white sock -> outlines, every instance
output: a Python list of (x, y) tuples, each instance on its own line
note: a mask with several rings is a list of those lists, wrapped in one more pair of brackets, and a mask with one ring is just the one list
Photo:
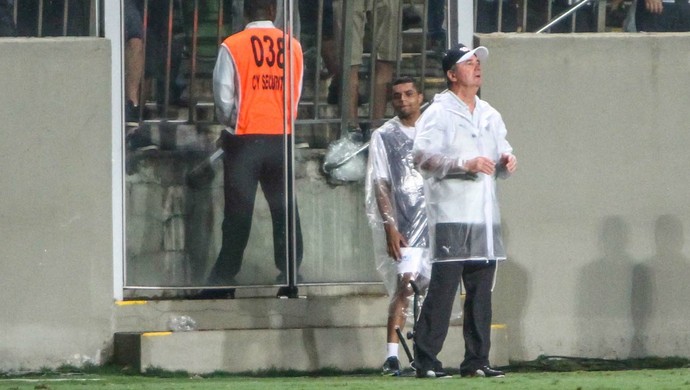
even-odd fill
[(398, 355), (398, 350), (399, 344), (397, 343), (387, 343), (387, 358), (393, 356), (397, 357)]

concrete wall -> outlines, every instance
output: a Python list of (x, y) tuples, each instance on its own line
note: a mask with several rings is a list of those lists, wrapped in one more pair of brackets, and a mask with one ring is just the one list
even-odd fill
[[(503, 113), (520, 163), (520, 172), (500, 187), (510, 260), (500, 269), (495, 299), (495, 321), (507, 323), (513, 359), (531, 359), (543, 354), (608, 357), (689, 355), (690, 337), (687, 325), (690, 269), (686, 226), (690, 221), (690, 207), (686, 199), (690, 188), (684, 168), (690, 163), (686, 148), (690, 141), (687, 93), (690, 88), (690, 35), (501, 35), (481, 36), (492, 55), (484, 67), (486, 82), (481, 94)], [(0, 370), (99, 362), (113, 341), (114, 324), (112, 257), (109, 42), (90, 39), (0, 39), (0, 119), (4, 138), (0, 146), (2, 196), (0, 200), (0, 280), (4, 293), (0, 309)]]
[(600, 357), (659, 356), (690, 356), (689, 304), (690, 257), (690, 213), (687, 147), (690, 143), (688, 97), (690, 89), (690, 34), (499, 35), (481, 36), (480, 43), (488, 47), (491, 55), (483, 68), (485, 79), (482, 96), (502, 113), (519, 161), (519, 173), (502, 185), (502, 215), (507, 228), (509, 261), (499, 273), (496, 295), (496, 321), (508, 323), (513, 358), (532, 359), (542, 354)]
[(3, 292), (0, 304), (0, 370), (14, 370), (101, 361), (112, 338), (111, 318), (113, 301), (110, 91), (110, 44), (104, 39), (46, 39), (0, 39), (0, 127), (2, 134), (0, 145), (0, 238), (0, 282)]

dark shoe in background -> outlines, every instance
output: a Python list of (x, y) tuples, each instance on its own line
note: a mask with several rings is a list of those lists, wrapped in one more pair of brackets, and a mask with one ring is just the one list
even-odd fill
[(158, 145), (152, 142), (149, 128), (143, 127), (134, 127), (129, 129), (129, 133), (125, 137), (125, 142), (128, 150), (133, 151), (138, 151), (155, 150), (159, 149)]
[(231, 299), (235, 299), (235, 291), (234, 287), (229, 289), (208, 289), (202, 290), (198, 293), (187, 298), (189, 300), (208, 300)]
[(297, 298), (299, 297), (298, 292), (298, 287), (294, 286), (284, 286), (279, 288), (277, 292), (276, 297), (281, 298)]

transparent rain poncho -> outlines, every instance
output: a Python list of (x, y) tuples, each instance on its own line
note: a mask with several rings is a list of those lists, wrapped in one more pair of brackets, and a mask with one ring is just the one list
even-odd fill
[[(424, 176), (430, 232), (435, 241), (431, 243), (432, 261), (493, 260), (505, 260), (506, 256), (501, 235), (499, 210), (496, 191), (496, 178), (504, 178), (509, 175), (504, 165), (500, 163), (502, 154), (511, 154), (512, 148), (506, 139), (506, 128), (500, 114), (486, 102), (476, 97), (474, 113), (470, 113), (466, 104), (448, 90), (435, 96), (433, 104), (429, 106), (417, 122), (417, 134), (414, 145), (415, 162)], [(470, 173), (463, 168), (465, 162), (480, 156), (488, 157), (497, 163), (495, 175), (478, 174)]]
[[(398, 119), (394, 117), (373, 133), (370, 141), (366, 180), (366, 208), (373, 234), (376, 266), (391, 298), (390, 316), (401, 315), (411, 318), (413, 297), (413, 293), (408, 280), (413, 280), (420, 290), (419, 304), (421, 304), (427, 288), (431, 270), (428, 249), (429, 241), (422, 176), (414, 167), (411, 151), (413, 143), (414, 128), (405, 128)], [(400, 249), (402, 257), (399, 261), (395, 261), (388, 252), (386, 233), (387, 228), (399, 232), (408, 244)], [(404, 307), (403, 313), (394, 313), (396, 307)], [(407, 300), (406, 304), (395, 305), (401, 300)]]

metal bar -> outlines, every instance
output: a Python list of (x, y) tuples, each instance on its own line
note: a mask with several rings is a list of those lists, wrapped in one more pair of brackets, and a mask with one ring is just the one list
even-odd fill
[[(371, 16), (373, 23), (371, 30), (372, 34), (370, 57), (369, 88), (369, 104), (368, 119), (370, 124), (373, 123), (374, 115), (374, 109), (376, 97), (376, 70), (378, 53), (377, 42), (377, 32), (378, 26), (376, 1), (372, 1), (372, 12)], [(355, 116), (358, 122), (358, 109), (355, 109)], [(358, 97), (359, 93), (357, 90), (356, 94)], [(357, 108), (359, 103), (357, 102)]]
[(90, 30), (89, 35), (93, 37), (100, 36), (100, 15), (99, 0), (91, 0), (90, 5), (90, 24), (89, 26)]
[[(547, 22), (552, 19), (553, 13), (553, 0), (548, 0), (547, 11)], [(550, 32), (550, 28), (549, 31), (547, 32)]]
[[(122, 287), (127, 290), (188, 290), (211, 289), (245, 288), (268, 288), (277, 286), (277, 284), (256, 284), (239, 286), (241, 285), (206, 285), (184, 286), (163, 285), (161, 286), (131, 285), (128, 284)], [(362, 282), (344, 281), (342, 282), (311, 282), (301, 283), (300, 286), (358, 286), (381, 285), (381, 281), (366, 281)]]
[[(473, 32), (476, 32), (476, 29), (478, 17), (478, 2), (482, 0), (474, 0), (473, 5)], [(449, 12), (448, 12), (449, 14), (451, 13)], [(450, 12), (450, 7), (449, 10)]]
[(353, 26), (351, 22), (353, 14), (352, 1), (341, 1), (342, 8), (341, 17), (341, 52), (342, 50), (340, 72), (341, 74), (339, 95), (341, 123), (338, 139), (347, 133), (350, 111), (350, 82), (351, 62), (352, 42), (351, 44)]
[(222, 35), (222, 31), (224, 12), (224, 5), (223, 0), (218, 0), (218, 14), (217, 35), (217, 43), (219, 46), (222, 42), (224, 37)]
[(495, 0), (498, 2), (498, 6), (497, 25), (496, 23), (497, 28), (497, 32), (501, 32), (502, 30), (503, 25), (502, 21), (503, 17), (503, 0)]
[(524, 0), (523, 2), (522, 17), (522, 32), (526, 32), (527, 30), (527, 21), (528, 9), (529, 5), (528, 4), (528, 0)]
[(576, 31), (576, 22), (577, 14), (575, 13), (573, 13), (571, 19), (571, 33)]
[(324, 124), (326, 124), (341, 123), (341, 119), (339, 118), (318, 118), (314, 119), (304, 119), (296, 120), (295, 123), (297, 125)]
[(192, 50), (190, 62), (190, 81), (188, 87), (188, 122), (196, 122), (196, 101), (195, 92), (196, 70), (197, 66), (198, 36), (199, 1), (200, 0), (194, 0), (192, 42)]
[(44, 2), (43, 0), (39, 0), (39, 5), (37, 23), (37, 35), (38, 37), (42, 37), (43, 31), (43, 18)]
[(172, 43), (173, 21), (173, 0), (168, 0), (168, 15), (167, 38), (166, 63), (165, 74), (164, 97), (164, 101), (163, 116), (167, 119), (169, 111), (170, 97), (171, 68), (172, 61), (171, 57), (172, 53)]
[(541, 33), (549, 29), (553, 26), (557, 24), (575, 12), (580, 8), (590, 2), (592, 0), (581, 0), (571, 7), (560, 14), (554, 19), (538, 30), (537, 29), (536, 33)]
[[(446, 7), (447, 10), (446, 15), (446, 50), (452, 48), (450, 47), (461, 41), (460, 36), (460, 6), (457, 0), (446, 0)], [(477, 24), (476, 16), (477, 12), (476, 3), (474, 3), (474, 10), (472, 16), (466, 16), (465, 19), (466, 20), (473, 24), (467, 29), (473, 33), (474, 33), (474, 28)], [(468, 2), (472, 0), (466, 0), (464, 4), (470, 3)], [(456, 35), (452, 35), (454, 31)]]
[(67, 32), (69, 15), (69, 0), (64, 0), (63, 7), (63, 17), (62, 34), (63, 36), (67, 36)]
[(296, 264), (297, 254), (296, 245), (297, 239), (295, 188), (294, 157), (295, 144), (294, 123), (292, 119), (294, 106), (293, 95), (294, 76), (292, 54), (293, 7), (292, 0), (283, 0), (283, 24), (284, 28), (283, 35), (285, 51), (284, 80), (283, 84), (287, 88), (283, 88), (284, 102), (283, 108), (284, 130), (284, 164), (285, 200), (286, 210), (289, 205), (291, 210), (286, 216), (286, 226), (290, 227), (285, 233), (285, 239), (292, 244), (287, 247), (286, 259), (288, 282), (290, 288), (296, 287), (297, 275)]
[(314, 82), (314, 103), (313, 118), (316, 119), (319, 117), (320, 93), (320, 77), (322, 68), (321, 65), (321, 60), (322, 56), (321, 54), (323, 43), (322, 44), (323, 36), (323, 22), (324, 0), (318, 0), (318, 4), (316, 34), (316, 48)]
[[(399, 77), (401, 72), (402, 45), (401, 43), (402, 39), (399, 39), (396, 48), (396, 66), (395, 73), (396, 77)], [(402, 5), (398, 7), (398, 11), (396, 14), (396, 20), (398, 21), (397, 26), (397, 36), (402, 38), (402, 17), (403, 19), (402, 13), (403, 7)]]
[(18, 6), (18, 4), (20, 0), (15, 0), (13, 6), (13, 19), (14, 25), (16, 28), (17, 24)]
[(598, 0), (597, 3), (597, 32), (605, 32), (606, 30), (606, 1), (602, 0)]
[(140, 86), (138, 100), (139, 98), (139, 112), (138, 117), (140, 121), (143, 117), (143, 114), (145, 105), (145, 101), (142, 100), (143, 94), (145, 78), (146, 60), (146, 55), (148, 40), (148, 20), (149, 0), (144, 0), (143, 9), (142, 21), (143, 25), (143, 30), (142, 49), (144, 54), (142, 67), (143, 65), (144, 72), (142, 72), (144, 75), (139, 82)]

